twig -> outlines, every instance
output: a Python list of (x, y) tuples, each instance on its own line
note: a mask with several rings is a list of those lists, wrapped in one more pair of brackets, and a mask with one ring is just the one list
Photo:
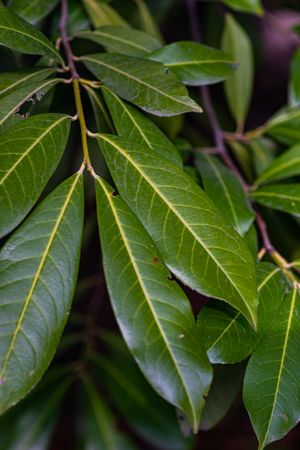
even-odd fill
[(61, 39), (61, 43), (62, 43), (65, 50), (66, 55), (69, 68), (72, 75), (73, 79), (79, 79), (80, 77), (77, 71), (74, 61), (72, 50), (70, 45), (68, 36), (67, 32), (68, 14), (68, 1), (66, 0), (61, 0), (61, 14), (59, 24), (59, 28)]

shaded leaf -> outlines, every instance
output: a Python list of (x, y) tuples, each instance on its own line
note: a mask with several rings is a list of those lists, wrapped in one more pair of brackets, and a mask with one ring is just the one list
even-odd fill
[(0, 5), (0, 44), (22, 53), (50, 56), (62, 64), (65, 64), (62, 58), (51, 42), (48, 40), (44, 34), (23, 19), (4, 7)]
[(252, 45), (246, 33), (241, 26), (229, 13), (226, 17), (225, 27), (222, 39), (222, 49), (227, 53), (231, 55), (239, 64), (237, 71), (229, 78), (224, 82), (225, 92), (229, 107), (233, 116), (236, 120), (238, 129), (243, 129), (244, 123), (247, 115), (252, 94), (253, 76), (253, 64)]
[(59, 0), (12, 0), (10, 4), (10, 9), (16, 14), (20, 16), (27, 21), (33, 24), (37, 23), (39, 21), (49, 14), (55, 7)]
[(254, 167), (256, 175), (259, 175), (270, 165), (274, 158), (275, 148), (274, 142), (267, 138), (263, 137), (259, 138), (253, 139), (248, 142), (248, 145), (252, 151)]
[[(157, 37), (162, 43), (163, 39), (159, 29), (157, 25), (155, 20), (154, 20), (150, 11), (145, 1), (143, 0), (134, 0), (137, 6), (141, 25), (141, 28), (151, 35)], [(162, 3), (162, 1), (159, 2)]]
[(128, 24), (125, 19), (121, 17), (119, 13), (106, 2), (98, 0), (83, 0), (83, 4), (92, 23), (95, 28), (98, 28), (105, 25), (116, 25), (127, 26)]
[(250, 204), (240, 183), (236, 176), (215, 157), (204, 153), (197, 153), (195, 160), (196, 166), (202, 178), (204, 189), (207, 194), (213, 201), (228, 223), (234, 227), (239, 234), (244, 235), (249, 229), (254, 220), (255, 216), (251, 208)]
[(202, 112), (201, 108), (188, 96), (188, 91), (171, 72), (167, 72), (161, 63), (146, 60), (139, 58), (114, 54), (96, 54), (81, 57), (81, 59), (87, 67), (98, 79), (123, 98), (139, 106), (146, 111), (161, 116), (170, 116), (190, 111), (197, 112)]
[(263, 15), (263, 8), (260, 0), (222, 0), (223, 3), (227, 6), (237, 11), (248, 13), (253, 13), (259, 15)]
[(38, 115), (21, 122), (1, 135), (0, 146), (0, 201), (1, 205), (0, 230), (0, 236), (7, 234), (21, 222), (37, 200), (59, 162), (67, 142), (71, 120), (70, 116), (59, 114)]
[(256, 202), (265, 206), (278, 210), (286, 212), (291, 214), (300, 215), (300, 184), (278, 184), (274, 185), (269, 185), (258, 189), (251, 193), (251, 198)]
[(266, 125), (262, 130), (274, 138), (283, 143), (289, 145), (293, 145), (299, 143), (300, 137), (300, 108), (294, 108), (281, 111), (272, 118)]
[(270, 443), (281, 438), (299, 422), (300, 410), (300, 383), (298, 372), (300, 353), (299, 339), (300, 329), (300, 306), (299, 289), (296, 285), (293, 290), (285, 298), (272, 326), (250, 359), (247, 368), (244, 383), (244, 402), (251, 419), (252, 424), (259, 440), (259, 449), (261, 450)]
[(183, 41), (170, 44), (156, 51), (149, 56), (149, 59), (163, 63), (187, 85), (195, 86), (213, 84), (224, 80), (231, 75), (238, 66), (232, 58), (232, 57), (222, 51), (205, 45), (190, 41)]
[(78, 37), (91, 40), (105, 47), (109, 51), (131, 56), (143, 56), (161, 47), (161, 43), (154, 37), (142, 31), (122, 26), (104, 26), (94, 31), (84, 31), (77, 35)]
[(299, 107), (300, 105), (300, 54), (300, 50), (297, 50), (293, 56), (292, 60), (290, 64), (290, 71), (289, 94), (289, 100), (288, 102), (290, 107)]
[(86, 90), (93, 108), (97, 129), (98, 130), (110, 132), (114, 132), (114, 126), (107, 110), (103, 98), (102, 93), (97, 92), (92, 88), (86, 85), (84, 87)]
[(23, 69), (12, 72), (6, 72), (0, 74), (0, 99), (4, 96), (8, 95), (15, 91), (24, 87), (29, 83), (38, 83), (44, 80), (54, 73), (55, 73), (55, 68), (44, 68), (40, 69), (34, 68), (36, 69)]
[(105, 276), (115, 316), (127, 344), (144, 374), (157, 392), (171, 403), (175, 405), (187, 415), (194, 431), (198, 430), (201, 412), (204, 405), (204, 396), (208, 391), (212, 376), (211, 369), (204, 351), (199, 344), (197, 330), (193, 314), (189, 303), (183, 292), (175, 282), (170, 280), (168, 271), (159, 260), (159, 256), (151, 239), (135, 216), (119, 196), (113, 195), (113, 189), (98, 177), (96, 184), (96, 197)]
[(33, 388), (48, 366), (56, 349), (70, 309), (77, 276), (83, 221), (83, 195), (82, 174), (78, 172), (53, 191), (35, 210), (17, 231), (7, 241), (0, 254), (0, 329), (1, 337), (0, 360), (0, 414), (22, 399)]
[(154, 124), (152, 120), (147, 117), (136, 109), (123, 101), (109, 89), (104, 87), (102, 91), (113, 120), (117, 131), (120, 136), (126, 137), (136, 143), (146, 145), (155, 150), (167, 159), (182, 168), (182, 160), (177, 150), (171, 142), (158, 127)]
[(255, 324), (257, 303), (254, 262), (250, 253), (244, 242), (234, 230), (224, 222), (222, 216), (207, 196), (195, 182), (181, 170), (151, 149), (137, 145), (124, 138), (99, 134), (97, 138), (114, 180), (122, 196), (139, 218), (154, 240), (165, 262), (176, 277), (192, 288), (208, 296), (223, 299), (242, 311), (251, 324)]

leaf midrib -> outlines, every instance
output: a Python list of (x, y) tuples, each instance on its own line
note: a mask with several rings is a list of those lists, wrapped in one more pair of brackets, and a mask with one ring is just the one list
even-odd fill
[(236, 64), (235, 62), (227, 60), (219, 60), (215, 59), (217, 60), (189, 60), (187, 61), (183, 60), (172, 63), (163, 62), (166, 66), (171, 67), (179, 66), (194, 65), (201, 65), (222, 63), (231, 65)]
[[(2, 90), (0, 92), (1, 97), (3, 96), (4, 98), (3, 94), (8, 91), (13, 89), (20, 84), (33, 77), (44, 72), (52, 71), (51, 70), (50, 68), (46, 68), (46, 69), (39, 70), (31, 73), (31, 74), (26, 75), (22, 78), (13, 83)], [(49, 76), (50, 74), (52, 72), (49, 72)], [(10, 94), (6, 94), (4, 95), (8, 95)]]
[(257, 184), (270, 179), (271, 178), (272, 179), (274, 175), (275, 175), (279, 172), (296, 164), (300, 163), (300, 156), (297, 157), (291, 160), (281, 163), (275, 167), (265, 171), (265, 173), (260, 176), (257, 180)]
[[(92, 32), (81, 33), (79, 36), (95, 36), (99, 35), (111, 39), (111, 40), (120, 42), (132, 47), (135, 48), (142, 50), (146, 53), (150, 53), (150, 51), (146, 48), (139, 44), (132, 41), (128, 41), (124, 38), (122, 38), (119, 36), (108, 34), (104, 32), (99, 30), (96, 30)], [(109, 44), (104, 44), (104, 46), (109, 46)]]

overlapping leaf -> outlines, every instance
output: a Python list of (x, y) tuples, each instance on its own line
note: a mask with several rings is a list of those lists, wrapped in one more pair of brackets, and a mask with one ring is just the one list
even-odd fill
[(232, 57), (220, 50), (209, 47), (205, 45), (190, 41), (182, 41), (173, 43), (161, 48), (150, 55), (149, 59), (163, 63), (187, 85), (195, 86), (211, 84), (219, 82), (230, 76), (238, 66)]
[(261, 129), (277, 140), (285, 144), (289, 145), (293, 145), (299, 143), (300, 135), (300, 111), (299, 107), (281, 111), (273, 118), (268, 121), (265, 127)]
[(251, 419), (252, 424), (259, 440), (259, 450), (264, 449), (266, 445), (281, 438), (299, 422), (300, 410), (300, 386), (299, 371), (300, 349), (299, 343), (300, 325), (300, 302), (299, 287), (295, 286), (292, 292), (288, 294), (284, 300), (274, 323), (250, 359), (246, 372), (244, 383), (244, 402)]
[(247, 199), (243, 189), (238, 180), (216, 157), (203, 153), (197, 153), (195, 162), (202, 179), (205, 191), (212, 200), (229, 224), (233, 226), (239, 234), (244, 235), (249, 229), (254, 220), (254, 214)]
[(70, 127), (71, 116), (59, 114), (45, 114), (34, 116), (21, 122), (1, 135), (0, 146), (0, 201), (1, 205), (0, 228), (0, 236), (5, 235), (20, 223), (35, 203), (58, 164), (66, 144)]
[(58, 343), (69, 312), (77, 277), (83, 221), (83, 193), (82, 174), (78, 172), (53, 191), (39, 206), (5, 244), (0, 254), (0, 336), (1, 340), (0, 355), (0, 413), (2, 413), (26, 395), (38, 381), (50, 363)]
[(20, 16), (27, 21), (33, 24), (39, 21), (49, 14), (54, 7), (55, 7), (59, 0), (13, 0), (10, 4), (10, 9), (16, 14)]
[(16, 90), (25, 87), (29, 83), (33, 82), (38, 83), (48, 78), (51, 74), (55, 73), (55, 69), (51, 68), (42, 68), (40, 69), (37, 68), (33, 69), (23, 69), (11, 72), (0, 73), (0, 98), (9, 94)]
[(130, 105), (121, 100), (119, 97), (107, 88), (103, 88), (102, 90), (117, 131), (120, 136), (126, 137), (133, 141), (133, 142), (148, 146), (156, 151), (182, 169), (182, 160), (176, 148), (158, 127), (148, 118), (142, 113)]
[(300, 184), (278, 184), (274, 185), (270, 185), (262, 187), (251, 193), (251, 198), (256, 202), (265, 206), (278, 210), (286, 212), (291, 214), (300, 215)]
[(257, 296), (256, 290), (254, 261), (245, 243), (233, 229), (224, 222), (222, 216), (207, 196), (188, 175), (150, 148), (137, 145), (124, 138), (98, 134), (97, 138), (115, 182), (123, 197), (139, 218), (152, 237), (170, 270), (184, 283), (206, 295), (225, 300), (242, 312), (252, 325), (256, 320)]
[(161, 116), (170, 116), (187, 112), (201, 112), (201, 108), (189, 97), (186, 89), (175, 75), (165, 69), (164, 65), (160, 63), (130, 56), (114, 54), (94, 54), (81, 57), (81, 59), (90, 71), (101, 81), (116, 93), (126, 100), (130, 101), (150, 113)]
[(83, 0), (83, 4), (91, 21), (95, 28), (98, 28), (105, 25), (118, 25), (125, 26), (129, 24), (121, 17), (120, 14), (105, 1), (97, 0)]
[(260, 0), (222, 0), (225, 5), (235, 10), (247, 13), (252, 13), (260, 15), (264, 14), (263, 13), (263, 8)]
[(103, 257), (104, 270), (112, 304), (117, 320), (127, 344), (144, 374), (160, 395), (183, 411), (187, 416), (195, 433), (199, 426), (201, 412), (204, 405), (204, 396), (208, 391), (212, 376), (211, 369), (204, 351), (198, 341), (197, 329), (190, 305), (183, 292), (175, 282), (169, 279), (169, 272), (163, 265), (152, 241), (138, 220), (127, 206), (103, 180), (97, 179), (96, 192)]
[(57, 61), (63, 64), (62, 58), (53, 45), (46, 37), (44, 34), (23, 19), (4, 7), (0, 5), (0, 44), (23, 53), (42, 55), (53, 58)]

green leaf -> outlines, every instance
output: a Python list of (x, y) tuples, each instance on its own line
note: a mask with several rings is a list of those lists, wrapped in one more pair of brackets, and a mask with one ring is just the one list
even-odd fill
[(223, 217), (214, 206), (212, 202), (196, 183), (180, 169), (153, 150), (135, 144), (124, 138), (99, 134), (97, 138), (114, 180), (122, 196), (139, 218), (154, 240), (167, 266), (179, 279), (192, 288), (208, 296), (223, 299), (242, 311), (251, 324), (255, 324), (257, 301), (254, 264), (251, 254), (243, 241), (237, 233), (223, 221)]
[(154, 37), (142, 31), (122, 26), (104, 26), (94, 31), (84, 31), (78, 34), (78, 37), (88, 39), (104, 46), (108, 51), (131, 56), (143, 56), (161, 47), (161, 43)]
[(262, 138), (258, 138), (250, 140), (248, 144), (252, 153), (254, 167), (256, 175), (260, 175), (272, 162), (274, 158), (275, 148), (274, 142), (267, 138), (263, 137)]
[(205, 45), (190, 41), (183, 41), (170, 44), (156, 51), (149, 56), (149, 59), (160, 62), (164, 64), (187, 85), (195, 86), (206, 85), (221, 82), (231, 75), (238, 66), (232, 58), (232, 57), (220, 50), (209, 47)]
[(198, 326), (202, 337), (202, 341), (207, 351), (211, 363), (228, 364), (235, 363), (247, 358), (272, 322), (283, 298), (285, 287), (282, 276), (279, 269), (268, 263), (260, 263), (257, 268), (258, 288), (260, 304), (258, 308), (258, 332), (256, 334), (245, 320), (241, 313), (228, 306), (224, 307), (220, 302), (214, 301), (209, 302), (201, 311), (198, 317)]
[(229, 13), (226, 17), (225, 29), (222, 38), (222, 49), (227, 53), (231, 55), (239, 64), (237, 71), (229, 78), (224, 82), (225, 92), (229, 107), (233, 116), (237, 122), (237, 126), (239, 130), (243, 129), (245, 121), (247, 115), (252, 94), (253, 76), (253, 63), (252, 46), (248, 36), (240, 25)]
[(35, 68), (33, 69), (23, 69), (12, 72), (6, 72), (0, 74), (0, 98), (1, 98), (12, 93), (12, 92), (25, 87), (29, 83), (38, 83), (44, 80), (54, 73), (55, 73), (55, 68), (45, 68), (39, 69)]
[(114, 54), (97, 54), (80, 57), (90, 71), (101, 81), (116, 93), (126, 100), (130, 101), (148, 112), (161, 116), (171, 116), (191, 111), (196, 112), (202, 112), (201, 108), (188, 96), (188, 92), (175, 75), (166, 71), (164, 66), (160, 63), (130, 56), (126, 56)]
[(291, 214), (300, 215), (300, 184), (279, 184), (275, 185), (271, 185), (260, 188), (251, 193), (251, 197), (254, 201), (258, 203), (276, 210), (283, 211)]
[(0, 44), (17, 51), (27, 54), (32, 54), (43, 55), (54, 58), (58, 62), (64, 65), (64, 62), (62, 58), (51, 42), (48, 40), (44, 34), (20, 17), (16, 15), (8, 9), (0, 5)]
[(281, 438), (299, 422), (300, 408), (300, 388), (299, 371), (300, 349), (299, 343), (300, 327), (300, 302), (299, 289), (297, 285), (285, 298), (273, 324), (267, 335), (262, 341), (250, 359), (246, 372), (244, 383), (244, 402), (259, 441), (259, 450), (261, 450), (270, 443)]
[(177, 420), (174, 408), (162, 399), (151, 387), (142, 374), (121, 338), (114, 334), (105, 332), (104, 336), (105, 346), (108, 350), (108, 355), (105, 357), (98, 353), (92, 356), (99, 379), (105, 385), (110, 397), (120, 413), (133, 430), (144, 439), (151, 444), (158, 448), (168, 450), (182, 450), (186, 448), (189, 441), (184, 438), (179, 429)]
[(251, 13), (259, 15), (263, 15), (263, 8), (260, 0), (222, 0), (223, 3), (227, 6), (237, 11), (243, 12), (246, 13)]
[(144, 0), (134, 0), (137, 6), (141, 25), (141, 28), (151, 35), (156, 37), (157, 38), (162, 42), (163, 40), (159, 28), (156, 23), (156, 22), (153, 18), (151, 13), (147, 5)]
[(158, 252), (155, 248), (153, 242), (135, 216), (119, 196), (114, 195), (113, 189), (98, 177), (96, 184), (96, 193), (99, 225), (102, 248), (104, 272), (112, 304), (117, 321), (128, 346), (144, 374), (157, 392), (165, 399), (179, 408), (187, 415), (194, 431), (198, 430), (201, 412), (204, 405), (204, 395), (207, 394), (212, 377), (211, 369), (204, 351), (201, 347), (193, 314), (189, 303), (183, 292), (175, 282), (170, 280), (168, 271), (159, 260)]
[(112, 25), (127, 26), (128, 24), (125, 19), (120, 16), (118, 12), (107, 3), (108, 2), (97, 0), (83, 0), (83, 4), (92, 23), (95, 28), (101, 27), (105, 25)]
[(104, 87), (102, 91), (111, 115), (118, 134), (140, 144), (145, 145), (157, 151), (162, 156), (169, 160), (182, 169), (182, 160), (176, 148), (158, 127), (150, 119), (133, 107), (123, 101), (109, 89)]
[(56, 168), (62, 155), (68, 139), (71, 117), (66, 115), (58, 114), (46, 114), (34, 116), (21, 122), (14, 127), (1, 134), (0, 147), (0, 199), (1, 207), (0, 228), (0, 237), (8, 233), (20, 223), (30, 210), (40, 195), (46, 184)]
[(292, 177), (300, 174), (300, 144), (298, 144), (283, 153), (271, 162), (271, 163), (260, 175), (257, 179), (255, 183), (257, 185), (266, 182), (276, 181)]
[(90, 101), (92, 105), (96, 123), (97, 130), (106, 132), (110, 132), (114, 133), (115, 129), (108, 112), (101, 92), (97, 92), (92, 88), (86, 85), (84, 85), (89, 97)]
[[(25, 83), (21, 88), (11, 92), (0, 99), (0, 127), (6, 125), (7, 123), (10, 125), (9, 119), (15, 114), (18, 115), (18, 112), (23, 104), (26, 102), (30, 102), (33, 104), (38, 101), (51, 89), (56, 85), (61, 82), (61, 79), (52, 79), (48, 80), (34, 81), (29, 83)], [(26, 111), (24, 115), (26, 118)], [(19, 115), (22, 117), (22, 114)]]
[(204, 189), (207, 194), (213, 201), (228, 223), (232, 225), (240, 235), (244, 235), (249, 229), (254, 220), (255, 216), (243, 189), (235, 175), (229, 170), (214, 156), (203, 153), (197, 153), (195, 160), (196, 166), (202, 178)]
[(209, 393), (203, 413), (200, 428), (202, 430), (209, 430), (219, 423), (226, 414), (232, 405), (242, 385), (242, 381), (244, 373), (244, 364), (236, 364), (237, 365), (214, 366), (214, 379)]
[(83, 410), (83, 414), (81, 418), (81, 423), (83, 442), (83, 449), (86, 450), (94, 449), (117, 450), (135, 450), (136, 448), (115, 426), (112, 414), (108, 407), (104, 402), (97, 391), (96, 387), (89, 375), (85, 374), (82, 379), (83, 385), (83, 391), (84, 395), (82, 405), (80, 410)]
[(22, 225), (7, 241), (0, 254), (0, 323), (1, 337), (0, 360), (0, 413), (2, 413), (21, 399), (30, 391), (41, 377), (52, 359), (69, 313), (77, 276), (83, 221), (83, 188), (81, 171), (62, 184), (42, 202)]
[(281, 111), (277, 114), (263, 127), (263, 131), (279, 141), (285, 144), (289, 145), (293, 145), (299, 143), (300, 137), (300, 108), (294, 108)]
[(12, 0), (10, 3), (10, 10), (27, 21), (33, 24), (37, 23), (39, 21), (49, 14), (55, 7), (59, 0)]
[(290, 72), (289, 93), (288, 91), (289, 96), (288, 103), (290, 107), (299, 107), (300, 105), (300, 74), (299, 76), (300, 70), (300, 50), (298, 49), (294, 54), (291, 61), (290, 66)]

